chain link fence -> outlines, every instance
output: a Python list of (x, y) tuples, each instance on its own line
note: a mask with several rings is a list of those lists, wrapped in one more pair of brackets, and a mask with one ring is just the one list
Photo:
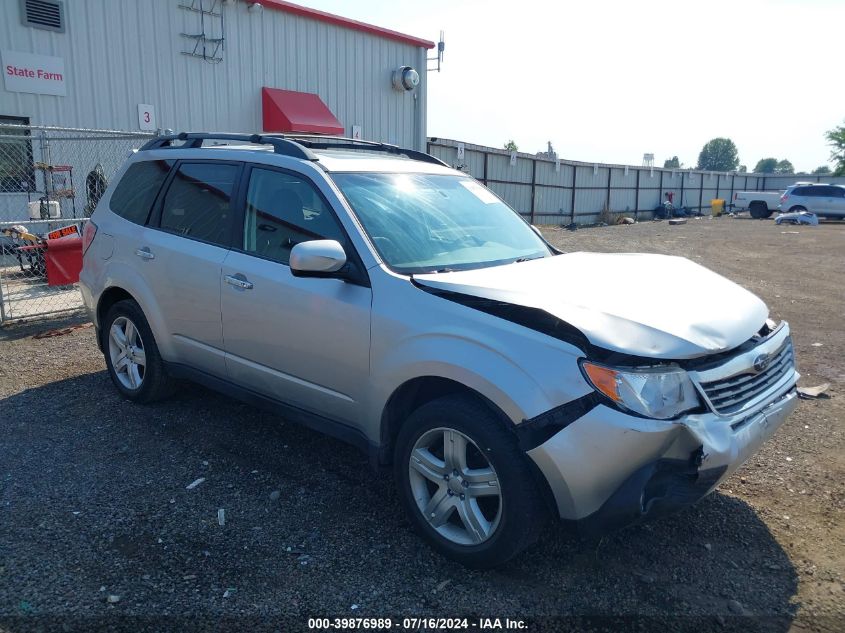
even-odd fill
[(77, 271), (73, 253), (59, 254), (66, 242), (55, 247), (51, 253), (47, 236), (78, 240), (87, 221), (113, 176), (133, 150), (147, 142), (153, 135), (133, 132), (15, 125), (0, 122), (0, 323), (78, 310), (83, 306), (75, 283)]
[(78, 310), (82, 308), (81, 296), (75, 282), (75, 273), (78, 266), (73, 263), (74, 258), (81, 261), (81, 246), (78, 250), (78, 257), (63, 250), (59, 260), (52, 251), (48, 256), (45, 237), (50, 234), (70, 236), (79, 240), (86, 218), (74, 220), (31, 221), (24, 224), (13, 222), (0, 222), (0, 307), (0, 324), (10, 321), (45, 316)]

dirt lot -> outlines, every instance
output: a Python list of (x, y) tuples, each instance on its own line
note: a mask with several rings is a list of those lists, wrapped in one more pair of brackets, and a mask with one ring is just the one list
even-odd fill
[[(8, 327), (0, 335), (0, 630), (125, 628), (131, 630), (222, 626), (275, 630), (305, 629), (308, 616), (377, 616), (464, 615), (529, 617), (533, 628), (615, 628), (625, 625), (672, 630), (845, 630), (845, 464), (843, 430), (845, 419), (845, 223), (802, 228), (778, 227), (771, 222), (723, 218), (670, 227), (666, 222), (546, 233), (564, 250), (646, 251), (687, 256), (748, 287), (766, 300), (774, 317), (792, 323), (803, 386), (831, 382), (830, 399), (805, 401), (769, 444), (717, 492), (689, 510), (655, 523), (630, 528), (597, 542), (583, 541), (555, 528), (526, 556), (495, 572), (471, 572), (434, 555), (411, 531), (399, 508), (389, 475), (371, 473), (362, 454), (344, 445), (198, 387), (187, 386), (170, 401), (146, 408), (124, 402), (111, 386), (89, 328), (52, 338), (34, 339), (33, 334), (68, 322)], [(620, 283), (641, 283), (661, 293), (659, 271), (650, 279), (628, 280), (620, 269)], [(587, 620), (551, 620), (544, 616), (597, 616)], [(218, 510), (225, 510), (225, 526), (218, 523)]]

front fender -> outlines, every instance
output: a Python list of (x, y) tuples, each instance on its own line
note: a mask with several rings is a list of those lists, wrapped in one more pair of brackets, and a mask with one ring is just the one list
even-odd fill
[(389, 353), (373, 365), (372, 383), (376, 386), (367, 419), (378, 420), (392, 394), (407, 381), (422, 377), (438, 377), (453, 380), (477, 392), (495, 404), (514, 424), (554, 407), (536, 380), (512, 360), (494, 348), (458, 335), (441, 333), (420, 335), (406, 340), (390, 349)]

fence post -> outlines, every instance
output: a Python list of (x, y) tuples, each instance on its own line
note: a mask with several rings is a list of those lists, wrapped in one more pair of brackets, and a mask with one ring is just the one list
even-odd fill
[(730, 205), (732, 205), (733, 196), (734, 192), (735, 184), (736, 174), (733, 174), (731, 179), (730, 198), (727, 205), (726, 204), (726, 208), (730, 209)]
[(485, 151), (483, 154), (483, 178), (482, 180), (484, 185), (487, 186), (488, 180), (488, 162), (489, 154)]
[(681, 173), (681, 179), (680, 200), (680, 205), (682, 208), (685, 204), (684, 199), (685, 180), (684, 175), (685, 174)]
[(612, 168), (608, 165), (608, 175), (606, 189), (606, 208), (610, 211), (611, 209), (610, 204), (611, 192), (611, 188)]
[(576, 177), (578, 165), (573, 163), (572, 166), (571, 193), (571, 224), (575, 225), (575, 211), (576, 189)]
[(531, 189), (531, 194), (530, 198), (531, 202), (530, 213), (530, 221), (532, 225), (534, 224), (535, 214), (536, 183), (536, 170), (537, 160), (532, 158), (532, 166)]
[[(659, 180), (659, 188), (658, 205), (663, 205), (663, 199), (664, 177), (664, 171), (661, 170)], [(654, 214), (651, 218), (654, 219)]]
[(0, 272), (0, 326), (6, 320), (5, 307), (5, 301), (3, 295), (3, 281), (2, 272)]
[(640, 184), (640, 176), (641, 170), (637, 169), (636, 172), (636, 178), (635, 201), (635, 221), (639, 220), (638, 219), (639, 202)]
[(699, 199), (699, 203), (697, 209), (699, 214), (701, 214), (703, 198), (703, 185), (704, 175), (703, 171), (700, 175)]

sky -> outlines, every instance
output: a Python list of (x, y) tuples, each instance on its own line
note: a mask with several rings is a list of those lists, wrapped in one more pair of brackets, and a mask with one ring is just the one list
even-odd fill
[(428, 72), (428, 135), (499, 147), (512, 138), (523, 152), (542, 151), (550, 140), (560, 157), (577, 160), (641, 165), (644, 153), (654, 153), (656, 166), (676, 154), (685, 167), (694, 166), (703, 145), (714, 137), (729, 137), (738, 145), (740, 162), (750, 169), (764, 156), (790, 160), (797, 170), (809, 171), (831, 162), (824, 132), (845, 122), (845, 80), (841, 68), (845, 35), (845, 0), (554, 0), (293, 0), (300, 4), (436, 41), (445, 30), (445, 54), (441, 73)]

